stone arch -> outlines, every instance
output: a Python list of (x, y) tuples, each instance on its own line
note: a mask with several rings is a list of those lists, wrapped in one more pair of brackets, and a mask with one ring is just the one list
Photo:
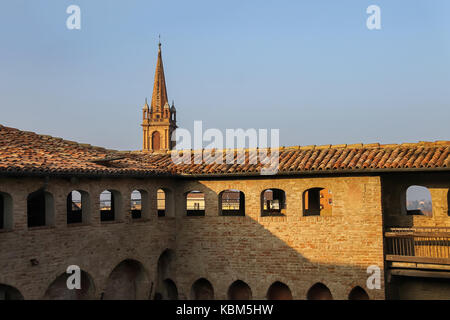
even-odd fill
[(267, 299), (270, 300), (291, 300), (293, 299), (291, 291), (289, 287), (285, 284), (279, 281), (275, 281), (269, 288), (267, 292)]
[(178, 290), (176, 286), (175, 282), (170, 279), (165, 279), (162, 283), (162, 288), (160, 288), (160, 292), (156, 292), (155, 295), (155, 300), (178, 300)]
[(17, 288), (4, 284), (0, 284), (0, 300), (24, 300), (24, 298), (23, 296)]
[(214, 300), (214, 290), (212, 285), (208, 280), (204, 278), (201, 278), (196, 281), (193, 284), (191, 288), (191, 299), (194, 300)]
[(161, 139), (159, 131), (154, 131), (151, 136), (152, 148), (152, 150), (160, 150), (161, 148)]
[(307, 295), (307, 299), (310, 300), (333, 300), (333, 298), (331, 292), (327, 286), (322, 283), (316, 283), (308, 290)]
[(127, 259), (118, 264), (112, 271), (108, 277), (104, 292), (102, 295), (102, 299), (107, 300), (132, 300), (148, 298), (149, 286), (148, 276), (142, 264), (138, 261), (130, 259)]
[(231, 284), (228, 290), (228, 299), (231, 300), (251, 300), (252, 298), (252, 292), (248, 284), (241, 280), (237, 280)]
[(370, 299), (368, 294), (367, 293), (362, 287), (358, 286), (355, 286), (350, 292), (348, 298), (350, 300), (368, 300)]
[(44, 295), (44, 300), (91, 300), (95, 298), (95, 287), (94, 282), (91, 276), (85, 271), (81, 270), (81, 289), (73, 289), (71, 290), (67, 288), (67, 280), (71, 275), (65, 272), (58, 276), (49, 286), (46, 291)]
[(0, 192), (0, 230), (9, 230), (13, 229), (13, 202), (12, 198), (8, 193)]
[(155, 295), (155, 299), (160, 300), (178, 300), (178, 291), (175, 283), (172, 279), (174, 273), (172, 269), (174, 266), (175, 255), (174, 251), (170, 249), (166, 249), (160, 256), (158, 260), (157, 267), (157, 275)]

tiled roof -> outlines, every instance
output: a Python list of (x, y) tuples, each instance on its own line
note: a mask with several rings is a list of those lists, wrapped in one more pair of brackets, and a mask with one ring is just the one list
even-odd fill
[(68, 174), (91, 175), (152, 175), (164, 173), (165, 172), (149, 164), (145, 164), (136, 160), (134, 156), (130, 154), (65, 140), (53, 137), (20, 130), (3, 126), (0, 125), (0, 173), (13, 174)]
[[(254, 156), (251, 150), (245, 150), (245, 162), (241, 164), (225, 164), (226, 153), (223, 151), (223, 164), (203, 162), (195, 165), (194, 159), (201, 153), (191, 153), (191, 164), (174, 164), (170, 153), (121, 152), (92, 146), (6, 127), (0, 125), (0, 173), (19, 174), (53, 174), (127, 176), (160, 175), (226, 175), (241, 174), (260, 175), (262, 163), (250, 164), (249, 155)], [(280, 148), (278, 174), (359, 172), (364, 171), (395, 171), (411, 169), (422, 170), (450, 170), (450, 141), (437, 141), (406, 144), (381, 145), (377, 144), (337, 145)], [(234, 149), (234, 159), (239, 156)]]
[[(279, 148), (279, 165), (278, 174), (339, 172), (378, 171), (398, 171), (407, 169), (426, 170), (450, 170), (450, 141), (439, 141), (435, 142), (426, 142), (382, 145), (375, 144), (335, 145)], [(191, 156), (191, 164), (173, 164), (170, 154), (158, 155), (150, 154), (146, 156), (147, 161), (158, 167), (163, 167), (173, 172), (184, 174), (202, 175), (245, 174), (253, 173), (258, 174), (263, 166), (261, 163), (255, 164), (250, 164), (249, 150), (245, 150), (245, 163), (240, 165), (236, 164), (226, 164), (225, 159), (227, 153), (223, 152), (223, 164), (209, 163), (194, 164), (195, 151)], [(238, 157), (236, 150), (234, 150), (234, 160)]]

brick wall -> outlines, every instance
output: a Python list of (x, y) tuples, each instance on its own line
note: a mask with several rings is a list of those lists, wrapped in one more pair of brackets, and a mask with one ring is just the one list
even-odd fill
[[(379, 265), (383, 274), (383, 249), (380, 182), (378, 177), (338, 177), (332, 178), (252, 179), (190, 181), (178, 187), (176, 249), (177, 247), (177, 283), (181, 298), (190, 298), (191, 285), (199, 278), (206, 278), (213, 284), (216, 298), (223, 299), (227, 297), (228, 287), (236, 280), (242, 280), (250, 286), (254, 299), (264, 299), (268, 289), (273, 282), (280, 281), (288, 285), (295, 299), (305, 299), (308, 289), (317, 282), (321, 282), (327, 286), (335, 299), (347, 299), (350, 290), (357, 285), (365, 289), (372, 299), (384, 299), (384, 290), (367, 290), (366, 285), (367, 275), (366, 270), (369, 265)], [(333, 215), (325, 217), (302, 217), (302, 193), (312, 187), (323, 187), (331, 190), (333, 197)], [(225, 189), (237, 189), (245, 193), (246, 217), (227, 217), (218, 215), (218, 194)], [(286, 217), (260, 217), (260, 197), (262, 190), (276, 188), (284, 190), (286, 194)], [(192, 190), (204, 191), (206, 203), (206, 217), (186, 217), (183, 211), (183, 200), (180, 195)]]
[[(216, 299), (225, 299), (230, 285), (237, 279), (249, 284), (254, 299), (264, 299), (272, 282), (280, 281), (289, 286), (294, 299), (305, 299), (308, 289), (319, 281), (327, 286), (335, 299), (347, 299), (349, 293), (356, 285), (364, 288), (372, 299), (384, 299), (383, 278), (381, 290), (367, 290), (366, 285), (367, 276), (366, 269), (369, 265), (378, 265), (383, 273), (383, 250), (380, 179), (376, 177), (329, 177), (325, 178), (263, 178), (226, 180), (222, 179), (195, 181), (191, 180), (149, 179), (62, 179), (0, 178), (0, 191), (10, 194), (13, 199), (14, 230), (0, 232), (0, 283), (15, 287), (28, 299), (38, 299), (43, 297), (50, 284), (72, 264), (78, 265), (92, 278), (95, 288), (93, 297), (98, 298), (107, 289), (112, 271), (125, 259), (138, 261), (146, 275), (143, 279), (144, 288), (139, 289), (137, 298), (145, 299), (154, 294), (156, 283), (162, 281), (157, 274), (158, 258), (168, 247), (172, 254), (169, 276), (176, 283), (180, 299), (191, 299), (191, 286), (197, 279), (204, 278), (211, 282)], [(53, 227), (27, 228), (26, 203), (27, 195), (42, 187), (53, 196), (55, 207), (55, 222)], [(302, 195), (305, 190), (314, 187), (328, 188), (333, 194), (332, 216), (302, 216)], [(87, 223), (70, 226), (66, 225), (66, 197), (73, 190), (81, 190), (89, 193), (91, 214)], [(225, 189), (237, 189), (245, 193), (245, 217), (218, 216), (218, 194)], [(286, 215), (282, 217), (261, 217), (260, 196), (262, 191), (271, 188), (283, 189), (286, 194)], [(106, 189), (119, 191), (122, 199), (117, 222), (100, 222), (99, 194)], [(206, 203), (206, 215), (202, 217), (186, 217), (184, 193), (194, 190), (204, 191)], [(156, 218), (156, 190), (162, 187), (172, 191), (175, 202), (175, 217)], [(143, 220), (130, 220), (130, 195), (135, 188), (148, 193), (148, 205), (143, 208)], [(38, 265), (32, 265), (30, 259), (37, 259)]]

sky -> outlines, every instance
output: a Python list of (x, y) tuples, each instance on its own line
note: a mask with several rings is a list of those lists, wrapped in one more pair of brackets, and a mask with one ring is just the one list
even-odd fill
[[(280, 145), (308, 145), (370, 143), (393, 143), (450, 140), (450, 34), (450, 1), (376, 0), (253, 1), (249, 0), (206, 1), (90, 0), (1, 0), (0, 5), (0, 124), (21, 129), (119, 150), (136, 150), (142, 148), (141, 111), (146, 97), (151, 98), (158, 39), (160, 33), (169, 100), (176, 102), (178, 127), (192, 129), (195, 120), (202, 120), (204, 128), (280, 129)], [(81, 8), (81, 30), (70, 30), (66, 28), (67, 6), (75, 4)], [(378, 5), (381, 10), (381, 30), (369, 30), (366, 26), (368, 5)]]

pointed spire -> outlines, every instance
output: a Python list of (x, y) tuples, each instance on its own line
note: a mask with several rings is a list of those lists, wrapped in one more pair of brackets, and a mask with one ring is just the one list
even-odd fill
[(168, 101), (164, 72), (162, 59), (161, 48), (161, 44), (159, 41), (158, 48), (158, 54), (155, 73), (154, 84), (151, 104), (151, 108), (154, 110), (158, 109), (161, 110)]
[(145, 109), (149, 109), (148, 101), (147, 100), (147, 96), (145, 99), (145, 103), (143, 108)]

